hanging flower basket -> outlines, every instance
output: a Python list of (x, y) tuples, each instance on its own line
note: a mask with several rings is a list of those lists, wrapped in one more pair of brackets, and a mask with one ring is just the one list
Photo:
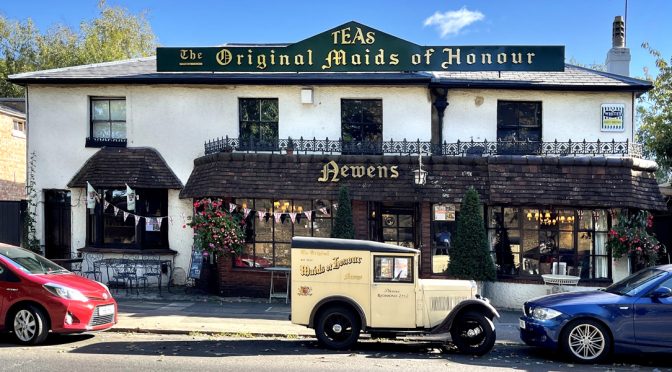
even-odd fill
[(242, 218), (241, 214), (234, 211), (225, 210), (223, 207), (224, 202), (220, 199), (213, 200), (209, 198), (204, 198), (194, 202), (194, 215), (191, 221), (187, 225), (191, 227), (194, 231), (194, 246), (204, 252), (204, 256), (211, 255), (215, 257), (229, 255), (236, 255), (241, 253), (244, 247), (245, 236), (244, 229), (245, 222)]
[(619, 216), (618, 221), (608, 233), (607, 248), (611, 249), (614, 258), (628, 257), (631, 261), (633, 272), (643, 268), (656, 265), (659, 255), (665, 252), (665, 248), (657, 239), (654, 235), (650, 234), (647, 230), (653, 226), (653, 216), (647, 211), (641, 211), (630, 216), (624, 214)]

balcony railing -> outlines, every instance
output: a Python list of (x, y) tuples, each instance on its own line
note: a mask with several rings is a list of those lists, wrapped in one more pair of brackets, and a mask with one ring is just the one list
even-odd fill
[(281, 153), (291, 149), (297, 153), (316, 154), (399, 155), (417, 155), (418, 153), (448, 156), (528, 155), (559, 156), (618, 156), (638, 158), (642, 158), (642, 148), (641, 144), (626, 141), (622, 142), (611, 141), (605, 142), (600, 141), (590, 142), (585, 140), (578, 142), (570, 140), (566, 142), (515, 141), (477, 142), (473, 141), (435, 144), (427, 141), (397, 141), (393, 140), (385, 141), (351, 141), (323, 139), (280, 139), (268, 141), (258, 141), (242, 140), (226, 136), (205, 142), (205, 154), (234, 151), (252, 153), (262, 152)]

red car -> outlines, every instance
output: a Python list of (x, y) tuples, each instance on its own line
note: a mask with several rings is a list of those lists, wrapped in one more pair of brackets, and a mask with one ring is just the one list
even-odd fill
[(13, 333), (17, 342), (28, 345), (39, 344), (47, 338), (49, 331), (62, 334), (105, 330), (117, 323), (117, 304), (104, 284), (74, 274), (47, 259), (28, 250), (0, 243), (0, 330)]

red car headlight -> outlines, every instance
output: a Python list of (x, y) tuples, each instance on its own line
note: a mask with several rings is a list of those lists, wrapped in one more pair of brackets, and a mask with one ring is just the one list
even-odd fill
[(51, 283), (46, 283), (43, 287), (49, 292), (55, 296), (76, 301), (87, 302), (90, 300), (79, 291), (74, 289), (57, 284)]

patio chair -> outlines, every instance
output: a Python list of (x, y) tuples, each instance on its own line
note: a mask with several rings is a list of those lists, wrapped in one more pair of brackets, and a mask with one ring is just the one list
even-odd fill
[[(69, 266), (70, 266), (69, 269), (70, 271), (79, 275), (82, 276), (82, 265), (83, 261), (81, 262), (71, 262)], [(78, 253), (72, 253), (71, 251), (71, 255), (70, 258), (73, 259), (77, 259), (81, 258)]]
[(148, 285), (149, 279), (155, 279), (159, 288), (161, 286), (162, 278), (161, 263), (160, 256), (156, 255), (142, 255), (142, 273), (138, 276), (138, 281), (143, 283), (143, 287), (146, 289)]
[(88, 278), (92, 278), (97, 281), (102, 281), (102, 273), (100, 263), (104, 256), (102, 253), (84, 253), (84, 261), (85, 265), (82, 265), (81, 270), (81, 275)]

